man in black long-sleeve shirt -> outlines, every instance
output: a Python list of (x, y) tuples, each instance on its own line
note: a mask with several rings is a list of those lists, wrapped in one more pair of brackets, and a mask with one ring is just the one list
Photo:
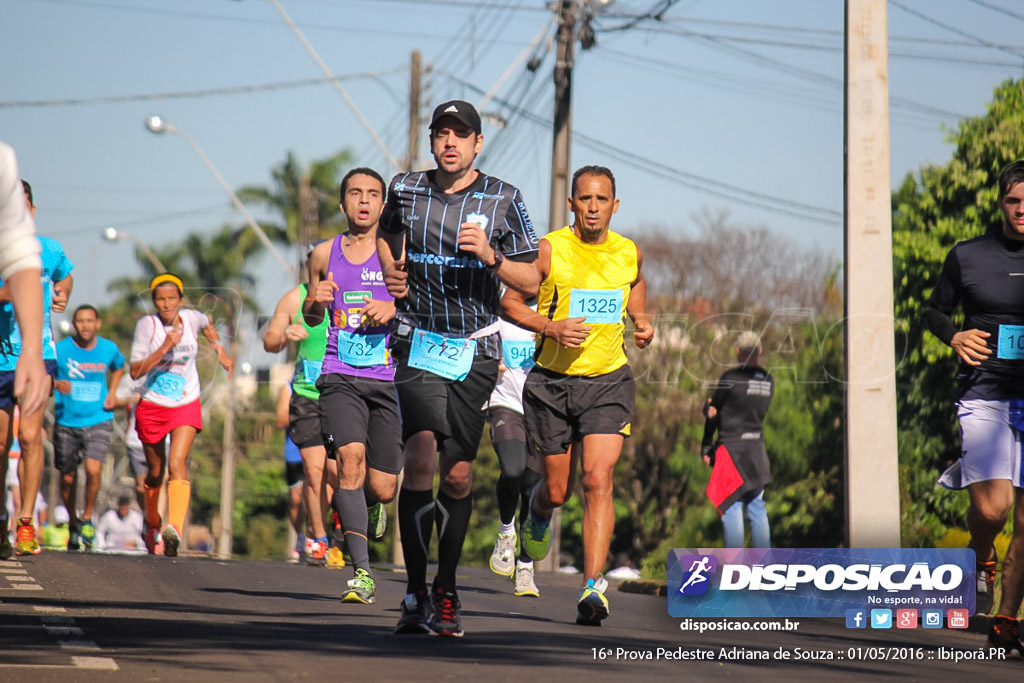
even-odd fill
[[(763, 421), (773, 397), (774, 381), (770, 374), (759, 365), (761, 351), (760, 338), (756, 333), (748, 331), (741, 334), (737, 341), (737, 358), (741, 365), (725, 372), (719, 380), (713, 395), (705, 407), (706, 420), (701, 452), (705, 462), (714, 468), (707, 492), (721, 514), (726, 548), (742, 548), (744, 544), (743, 509), (750, 522), (753, 547), (770, 548), (770, 528), (763, 498), (764, 487), (772, 480), (763, 435)], [(722, 446), (713, 447), (716, 429)]]
[[(979, 592), (991, 594), (997, 562), (993, 541), (1001, 531), (1011, 508), (1015, 509), (1013, 537), (1003, 564), (1002, 596), (998, 613), (989, 632), (989, 646), (1024, 655), (1015, 618), (1024, 594), (1024, 514), (1021, 465), (1021, 423), (1013, 418), (1024, 405), (1024, 161), (1008, 165), (1000, 174), (998, 204), (1003, 215), (1002, 226), (979, 237), (956, 244), (948, 255), (923, 316), (931, 332), (958, 353), (957, 394), (958, 419), (962, 438), (962, 457), (939, 478), (946, 488), (967, 488), (970, 499), (967, 523), (978, 562)], [(958, 330), (949, 317), (959, 303), (966, 315), (962, 330)]]

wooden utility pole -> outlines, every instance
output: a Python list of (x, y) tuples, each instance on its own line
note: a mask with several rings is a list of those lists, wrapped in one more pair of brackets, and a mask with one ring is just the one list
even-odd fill
[[(411, 54), (410, 73), (409, 118), (408, 150), (405, 170), (410, 172), (415, 170), (418, 164), (418, 152), (420, 141), (420, 100), (422, 73), (421, 54), (419, 50), (413, 50)], [(402, 549), (400, 529), (396, 519), (393, 523), (394, 533), (392, 549), (392, 563), (399, 567), (405, 567), (404, 554)], [(401, 489), (403, 477), (403, 473), (399, 473), (397, 488)]]
[(410, 74), (409, 121), (408, 153), (405, 170), (410, 172), (416, 169), (418, 159), (418, 151), (420, 143), (420, 98), (422, 73), (421, 54), (419, 50), (413, 50), (411, 55)]
[[(571, 87), (576, 33), (575, 28), (576, 18), (573, 0), (560, 0), (558, 8), (558, 27), (556, 47), (556, 62), (554, 72), (555, 100), (548, 231), (555, 231), (568, 224), (568, 213), (567, 198), (569, 194), (572, 91)], [(539, 571), (556, 571), (559, 566), (561, 527), (561, 508), (556, 508), (553, 513), (550, 526), (551, 542), (549, 555), (536, 564)]]
[(305, 264), (307, 249), (317, 238), (319, 230), (319, 215), (317, 198), (311, 186), (310, 178), (307, 172), (301, 177), (298, 191), (299, 219), (297, 239), (299, 247), (299, 282), (307, 282), (308, 274)]
[(847, 530), (849, 547), (900, 547), (900, 521), (895, 385), (895, 363), (890, 178), (886, 0), (846, 0), (845, 229), (846, 489)]
[(569, 195), (571, 121), (571, 85), (574, 54), (575, 30), (575, 16), (573, 0), (560, 0), (558, 14), (559, 23), (556, 48), (556, 62), (554, 71), (555, 97), (551, 183), (549, 218), (549, 231), (554, 231), (566, 225), (568, 221), (568, 209), (566, 200)]

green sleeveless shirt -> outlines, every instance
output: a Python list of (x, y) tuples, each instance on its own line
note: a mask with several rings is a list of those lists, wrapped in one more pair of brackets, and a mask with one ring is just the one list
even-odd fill
[(315, 383), (320, 373), (321, 364), (326, 350), (328, 326), (329, 321), (326, 312), (321, 323), (315, 327), (311, 327), (306, 324), (301, 309), (301, 303), (305, 300), (307, 293), (307, 285), (300, 283), (300, 309), (292, 323), (302, 324), (308, 334), (307, 338), (298, 343), (294, 377), (292, 383), (293, 391), (298, 395), (313, 400), (319, 400), (319, 393), (315, 387)]

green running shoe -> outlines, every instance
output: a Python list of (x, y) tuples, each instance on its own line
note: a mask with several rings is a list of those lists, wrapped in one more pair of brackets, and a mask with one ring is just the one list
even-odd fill
[(83, 549), (89, 551), (93, 549), (96, 534), (94, 524), (90, 521), (85, 521), (81, 523), (80, 533), (80, 537)]
[(388, 519), (386, 511), (382, 503), (378, 502), (367, 508), (368, 516), (368, 531), (372, 534), (373, 538), (378, 540), (382, 538), (386, 532)]
[(536, 519), (531, 511), (527, 514), (527, 519), (523, 527), (522, 546), (528, 556), (535, 561), (541, 560), (548, 554), (550, 547), (550, 521)]
[(372, 604), (375, 602), (375, 581), (367, 571), (358, 567), (354, 572), (354, 577), (347, 582), (347, 590), (341, 595), (341, 601), (353, 603)]

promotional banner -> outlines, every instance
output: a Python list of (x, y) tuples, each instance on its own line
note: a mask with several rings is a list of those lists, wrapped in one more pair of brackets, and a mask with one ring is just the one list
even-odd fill
[(883, 627), (884, 613), (899, 610), (941, 611), (945, 614), (968, 616), (975, 614), (976, 587), (975, 554), (969, 549), (822, 548), (818, 549), (686, 549), (671, 549), (668, 554), (668, 614), (674, 617), (850, 617), (859, 629), (869, 613), (880, 621), (872, 627)]

